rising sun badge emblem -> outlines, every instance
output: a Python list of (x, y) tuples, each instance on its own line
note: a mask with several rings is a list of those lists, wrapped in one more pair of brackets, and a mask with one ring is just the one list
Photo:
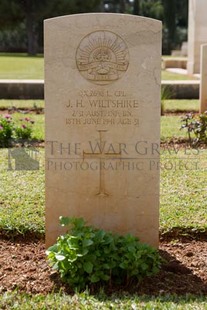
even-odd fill
[(129, 55), (128, 48), (126, 44), (122, 38), (118, 35), (109, 31), (96, 31), (89, 34), (82, 39), (77, 49), (76, 55), (76, 59), (77, 67), (82, 76), (86, 79), (96, 84), (101, 85), (105, 85), (117, 80), (123, 76), (128, 67), (129, 63)]

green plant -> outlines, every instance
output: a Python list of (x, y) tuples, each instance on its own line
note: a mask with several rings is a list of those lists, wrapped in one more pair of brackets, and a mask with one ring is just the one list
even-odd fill
[(32, 126), (34, 123), (34, 121), (27, 117), (23, 119), (20, 119), (21, 124), (20, 125), (15, 127), (14, 129), (15, 137), (19, 140), (27, 140), (31, 139), (32, 131)]
[(101, 283), (106, 282), (110, 284), (113, 282), (128, 282), (132, 277), (140, 281), (143, 277), (153, 275), (159, 271), (161, 260), (157, 250), (145, 244), (140, 243), (137, 238), (130, 235), (122, 236), (105, 231), (100, 229), (96, 229), (91, 226), (86, 226), (84, 220), (80, 218), (74, 218), (60, 217), (60, 222), (62, 226), (68, 226), (69, 230), (67, 234), (58, 237), (57, 243), (49, 248), (46, 253), (53, 268), (58, 270), (63, 281), (68, 283), (72, 287), (78, 289), (83, 289), (88, 285), (95, 283)]
[(163, 86), (162, 88), (161, 86), (161, 115), (164, 115), (165, 109), (165, 100), (170, 99), (172, 95), (172, 93), (171, 89), (167, 86)]
[(207, 111), (197, 116), (193, 115), (195, 114), (190, 113), (186, 114), (186, 116), (181, 119), (182, 124), (181, 129), (186, 129), (187, 131), (189, 141), (191, 145), (195, 145), (199, 143), (207, 143)]
[(34, 123), (34, 121), (27, 117), (23, 119), (20, 119), (20, 123), (13, 120), (11, 116), (7, 114), (8, 115), (0, 116), (0, 147), (9, 147), (12, 143), (12, 141), (16, 142), (24, 140), (28, 140), (31, 139), (33, 129), (32, 127)]
[(12, 117), (10, 115), (0, 116), (0, 147), (7, 147), (11, 144), (10, 143), (12, 137), (14, 124), (13, 125)]

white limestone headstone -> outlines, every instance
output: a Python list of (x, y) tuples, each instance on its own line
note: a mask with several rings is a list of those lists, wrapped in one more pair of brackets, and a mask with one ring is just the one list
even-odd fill
[(201, 74), (200, 79), (200, 113), (205, 113), (203, 112), (207, 111), (207, 44), (205, 44), (201, 46), (201, 66), (200, 70)]
[(45, 20), (45, 85), (46, 115), (46, 246), (54, 243), (58, 235), (65, 233), (59, 224), (59, 216), (82, 217), (91, 225), (123, 234), (128, 233), (138, 236), (140, 240), (154, 246), (158, 246), (159, 224), (159, 149), (160, 127), (160, 82), (161, 60), (161, 22), (147, 18), (128, 15), (98, 13), (100, 14), (85, 14), (66, 16)]
[(188, 57), (187, 70), (189, 75), (195, 74), (200, 72), (200, 49), (201, 45), (206, 43), (207, 41), (207, 20), (206, 16), (207, 8), (207, 0), (189, 0), (189, 7), (188, 30)]

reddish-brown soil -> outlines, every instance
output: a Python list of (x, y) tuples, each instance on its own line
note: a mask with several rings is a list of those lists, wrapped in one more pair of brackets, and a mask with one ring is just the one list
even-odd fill
[[(186, 240), (184, 241), (161, 241), (160, 246), (160, 253), (167, 260), (158, 275), (144, 280), (139, 284), (133, 283), (121, 289), (136, 292), (139, 294), (151, 294), (156, 295), (161, 294), (172, 293), (183, 294), (190, 293), (198, 295), (201, 294), (207, 294), (207, 241)], [(57, 273), (50, 268), (46, 259), (44, 241), (33, 238), (16, 238), (12, 241), (2, 236), (0, 238), (0, 292), (10, 291), (16, 289), (29, 293), (42, 293), (46, 294), (53, 291), (54, 292), (60, 290), (70, 292), (68, 288), (62, 284)]]
[(44, 112), (44, 108), (24, 108), (26, 107), (18, 108), (14, 107), (7, 109), (9, 108), (0, 107), (0, 114), (11, 114), (15, 113), (30, 114), (43, 114)]

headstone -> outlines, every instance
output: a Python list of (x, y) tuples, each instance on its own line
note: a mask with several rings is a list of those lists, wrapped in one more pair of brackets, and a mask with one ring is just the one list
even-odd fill
[(181, 48), (181, 56), (185, 57), (188, 56), (188, 42), (183, 42)]
[(65, 232), (59, 225), (59, 216), (83, 217), (90, 225), (123, 234), (130, 233), (139, 237), (144, 242), (158, 247), (159, 197), (159, 158), (160, 102), (161, 34), (161, 22), (147, 18), (128, 15), (99, 13), (74, 15), (45, 20), (45, 85), (46, 113), (46, 246), (55, 243), (57, 236)]
[(205, 44), (201, 46), (201, 66), (200, 73), (201, 71), (200, 84), (200, 113), (205, 113), (203, 112), (207, 111), (207, 44)]
[(189, 76), (190, 75), (195, 74), (200, 72), (200, 49), (201, 45), (206, 43), (207, 41), (207, 20), (206, 16), (207, 6), (207, 1), (205, 0), (189, 0), (189, 6), (188, 29), (188, 63), (187, 68)]

